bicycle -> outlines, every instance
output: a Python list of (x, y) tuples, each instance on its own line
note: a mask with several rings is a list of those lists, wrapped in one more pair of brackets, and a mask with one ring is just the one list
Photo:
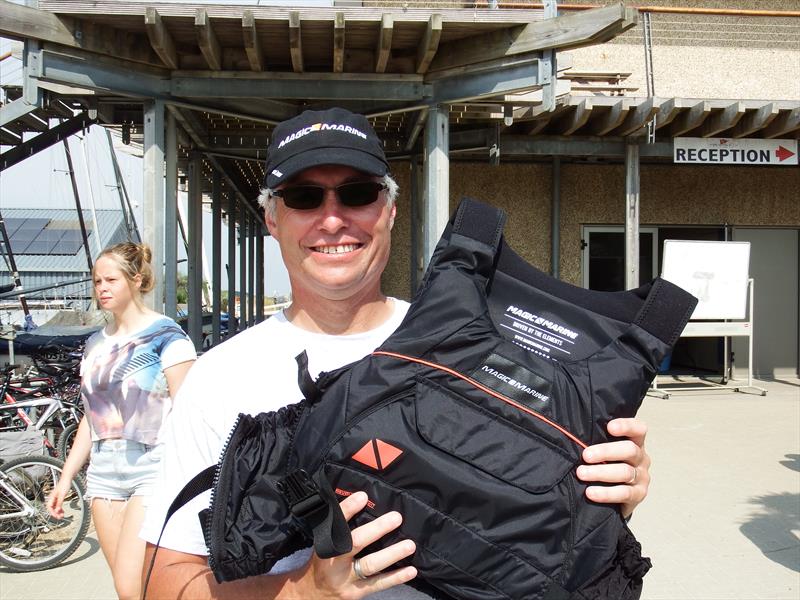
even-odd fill
[(0, 463), (0, 565), (17, 572), (30, 572), (51, 568), (61, 563), (75, 552), (86, 536), (91, 520), (89, 506), (85, 496), (85, 481), (80, 473), (73, 479), (70, 491), (63, 503), (64, 515), (63, 519), (56, 519), (50, 515), (46, 507), (47, 498), (60, 478), (64, 462), (47, 456), (24, 456)]

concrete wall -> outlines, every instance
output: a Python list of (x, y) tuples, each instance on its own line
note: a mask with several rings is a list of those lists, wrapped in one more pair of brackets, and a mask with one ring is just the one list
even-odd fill
[[(694, 224), (785, 227), (800, 227), (800, 207), (795, 190), (800, 189), (800, 169), (793, 167), (743, 167), (651, 165), (645, 164), (641, 167), (641, 225)], [(485, 164), (450, 162), (450, 201), (451, 212), (461, 197), (468, 195), (503, 208), (510, 214), (505, 237), (514, 249), (536, 267), (548, 273), (550, 265), (551, 166), (545, 163), (509, 164), (492, 167)], [(576, 285), (581, 284), (581, 226), (588, 224), (607, 224), (622, 225), (624, 221), (625, 170), (623, 165), (562, 164), (560, 270), (562, 279)], [(410, 222), (409, 167), (406, 163), (393, 165), (393, 172), (401, 187), (397, 219), (393, 233), (392, 257), (384, 278), (384, 288), (387, 293), (405, 298), (410, 296)]]
[[(662, 97), (792, 100), (800, 100), (800, 17), (773, 17), (650, 13), (653, 44), (653, 71), (655, 96)], [(619, 71), (632, 73), (625, 83), (637, 86), (639, 90), (625, 93), (630, 96), (645, 96), (647, 91), (642, 19), (640, 14), (639, 24), (609, 43), (571, 51), (574, 71)], [(692, 2), (684, 0), (649, 1), (645, 2), (626, 2), (627, 6), (654, 6), (759, 10), (799, 10), (796, 0), (735, 0)], [(563, 0), (558, 5), (581, 3), (573, 0)]]

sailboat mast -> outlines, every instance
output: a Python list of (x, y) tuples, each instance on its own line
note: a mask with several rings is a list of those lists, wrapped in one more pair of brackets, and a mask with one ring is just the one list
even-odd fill
[[(0, 232), (8, 259), (14, 281), (16, 287), (22, 289), (22, 284), (19, 275), (14, 256), (11, 247), (4, 220), (1, 211), (0, 213)], [(18, 298), (24, 313), (26, 317), (30, 316), (30, 312), (24, 294), (20, 294)]]
[(76, 206), (87, 262), (89, 273), (91, 274), (93, 268), (90, 249), (88, 242), (88, 236), (84, 219), (77, 186), (68, 140), (65, 138), (63, 141), (66, 157), (69, 175), (71, 180), (74, 198)]

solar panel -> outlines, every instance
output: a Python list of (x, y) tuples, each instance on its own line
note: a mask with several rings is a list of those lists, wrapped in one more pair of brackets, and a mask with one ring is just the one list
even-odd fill
[(51, 255), (75, 255), (82, 246), (82, 240), (70, 240), (66, 241), (63, 239), (59, 241), (57, 248), (51, 251)]
[(15, 232), (26, 219), (14, 218), (4, 219), (5, 228), (6, 226), (6, 231), (9, 237)]
[(29, 255), (50, 255), (54, 247), (58, 244), (58, 240), (47, 240), (37, 239), (32, 242), (25, 250), (24, 254)]

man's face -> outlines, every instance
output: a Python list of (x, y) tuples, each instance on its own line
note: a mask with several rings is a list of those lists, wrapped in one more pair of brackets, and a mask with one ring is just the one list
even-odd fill
[[(274, 220), (267, 214), (266, 223), (272, 236), (279, 242), (283, 259), (291, 280), (293, 296), (297, 302), (312, 301), (316, 298), (333, 300), (356, 299), (370, 300), (374, 295), (380, 295), (380, 278), (388, 260), (390, 248), (390, 232), (395, 216), (395, 207), (387, 207), (384, 191), (374, 203), (360, 207), (347, 207), (340, 203), (333, 189), (327, 189), (322, 204), (317, 209), (303, 210), (287, 208), (282, 198), (276, 198), (276, 210)], [(348, 182), (377, 180), (353, 168), (334, 165), (324, 165), (305, 170), (277, 189), (304, 184), (309, 184), (331, 188)]]

